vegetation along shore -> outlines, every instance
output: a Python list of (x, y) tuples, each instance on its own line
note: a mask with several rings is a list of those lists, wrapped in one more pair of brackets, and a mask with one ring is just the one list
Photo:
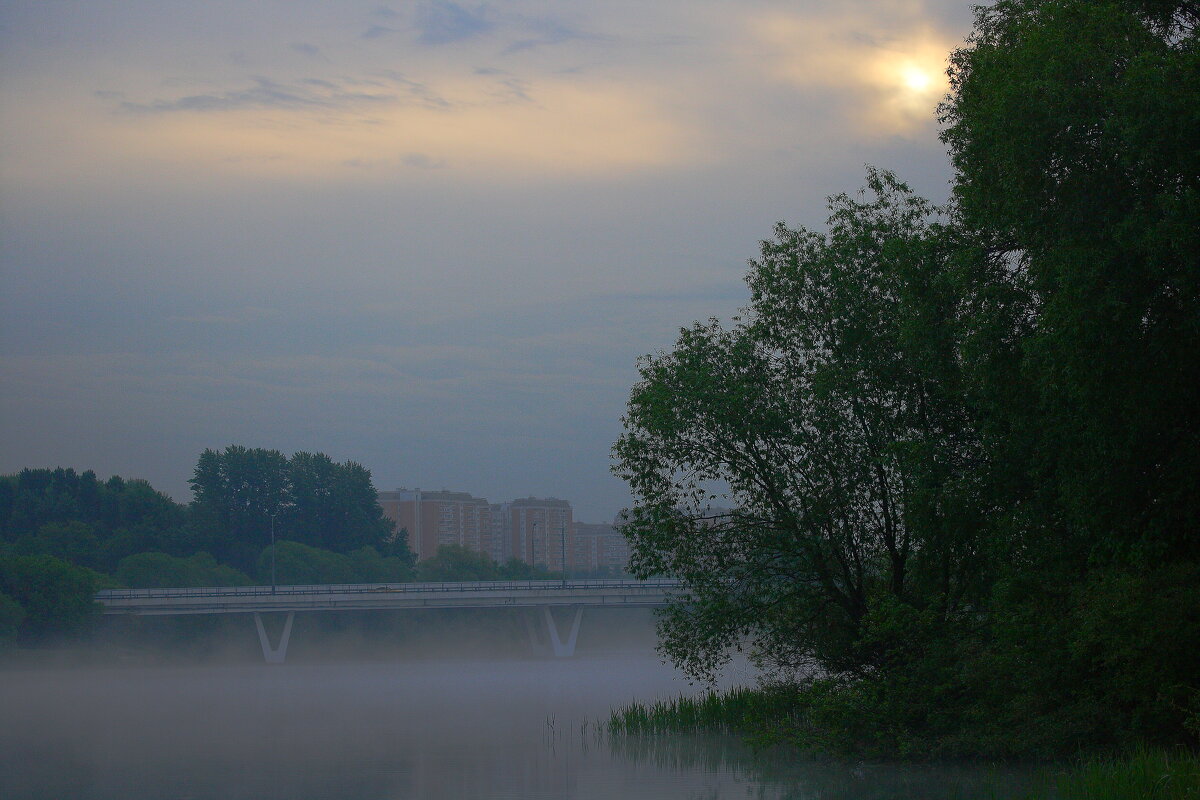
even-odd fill
[[(854, 758), (987, 758), (1057, 760), (1085, 755), (1078, 781), (1109, 783), (1108, 772), (1172, 775), (1166, 782), (1196, 792), (1195, 750), (1200, 732), (1200, 279), (1200, 54), (1196, 3), (1123, 0), (1005, 0), (977, 9), (973, 34), (949, 59), (950, 92), (938, 113), (955, 174), (950, 200), (940, 207), (918, 196), (893, 172), (870, 168), (863, 191), (831, 197), (825, 230), (777, 226), (747, 274), (752, 300), (728, 323), (712, 320), (683, 328), (673, 349), (643, 358), (614, 454), (637, 499), (625, 520), (634, 574), (678, 576), (685, 588), (660, 620), (661, 652), (699, 681), (709, 680), (736, 649), (747, 649), (766, 677), (763, 687), (616, 711), (609, 728), (626, 734), (712, 728)], [(1144, 796), (1133, 787), (1113, 795), (1067, 792), (1061, 796)]]

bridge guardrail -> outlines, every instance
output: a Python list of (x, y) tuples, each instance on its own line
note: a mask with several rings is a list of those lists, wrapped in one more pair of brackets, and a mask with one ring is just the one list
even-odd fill
[(534, 590), (625, 589), (667, 589), (679, 587), (679, 582), (675, 580), (632, 581), (596, 579), (592, 580), (568, 580), (565, 585), (561, 580), (530, 581), (389, 583), (293, 585), (234, 587), (191, 587), (140, 589), (118, 589), (102, 590), (96, 594), (96, 601), (198, 597), (247, 597), (289, 595), (361, 594), (384, 592), (405, 593)]

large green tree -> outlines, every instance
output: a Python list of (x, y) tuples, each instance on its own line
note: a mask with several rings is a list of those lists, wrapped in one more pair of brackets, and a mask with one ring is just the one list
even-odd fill
[(276, 450), (230, 446), (223, 451), (206, 450), (200, 456), (191, 483), (194, 493), (193, 512), (197, 546), (247, 572), (254, 572), (260, 551), (270, 542), (272, 527), (277, 540), (290, 540), (341, 554), (368, 546), (404, 559), (407, 555), (406, 545), (393, 539), (393, 523), (384, 516), (368, 469), (354, 462), (337, 463), (323, 453), (296, 452), (290, 458)]
[(269, 542), (272, 518), (285, 510), (289, 502), (288, 460), (280, 451), (229, 445), (222, 453), (208, 448), (200, 455), (193, 476), (189, 481), (194, 493), (193, 514), (205, 523), (203, 537), (195, 544), (244, 571), (251, 568), (261, 548)]
[(1190, 713), (1194, 732), (1200, 712), (1194, 653), (1200, 650), (1200, 608), (1194, 587), (1200, 570), (1200, 152), (1200, 53), (1196, 33), (1200, 7), (1191, 2), (1116, 0), (1005, 0), (979, 10), (971, 40), (951, 56), (951, 96), (942, 108), (944, 134), (956, 171), (954, 198), (960, 226), (985, 247), (989, 258), (961, 280), (964, 332), (962, 358), (989, 463), (981, 473), (997, 576), (988, 638), (974, 669), (1002, 693), (977, 692), (983, 715), (1011, 731), (1039, 731), (1044, 742), (1111, 743), (1137, 738), (1179, 741)]
[(394, 526), (383, 514), (369, 470), (355, 462), (336, 463), (324, 453), (296, 452), (288, 462), (288, 506), (284, 521), (288, 538), (337, 552), (347, 552), (363, 547), (388, 548)]
[(988, 245), (992, 261), (965, 294), (975, 306), (973, 338), (965, 352), (985, 415), (995, 465), (990, 478), (999, 502), (1022, 516), (1012, 527), (1021, 548), (1055, 549), (1059, 558), (1080, 565), (1106, 548), (1112, 558), (1200, 557), (1200, 492), (1200, 207), (1200, 54), (1196, 34), (1200, 6), (1191, 2), (1115, 0), (1005, 0), (978, 10), (974, 34), (951, 58), (952, 95), (941, 111), (956, 176), (954, 194), (962, 225)]
[(947, 619), (961, 612), (977, 590), (978, 521), (969, 465), (979, 457), (972, 424), (961, 403), (955, 349), (953, 273), (975, 251), (959, 243), (931, 206), (888, 173), (872, 172), (864, 195), (832, 197), (828, 233), (778, 226), (748, 275), (753, 301), (733, 327), (714, 321), (684, 329), (672, 353), (644, 359), (629, 404), (624, 434), (615, 446), (618, 473), (629, 482), (637, 500), (624, 527), (633, 544), (631, 568), (641, 577), (663, 572), (683, 579), (687, 597), (670, 608), (661, 628), (665, 652), (694, 675), (705, 676), (747, 635), (762, 661), (786, 673), (816, 666), (828, 672), (857, 673), (873, 668), (890, 655), (863, 638), (868, 618), (881, 604), (900, 603), (933, 608)]
[(956, 175), (953, 198), (943, 222), (884, 175), (872, 177), (873, 200), (835, 199), (828, 235), (781, 228), (750, 271), (753, 302), (737, 325), (702, 324), (686, 329), (672, 352), (645, 360), (617, 450), (618, 466), (639, 499), (626, 526), (638, 574), (662, 572), (682, 577), (691, 602), (672, 607), (663, 626), (665, 650), (693, 673), (706, 674), (724, 649), (748, 636), (775, 667), (819, 666), (803, 693), (802, 740), (862, 750), (1046, 755), (1148, 740), (1195, 743), (1200, 717), (1195, 655), (1200, 649), (1200, 230), (1200, 60), (1196, 34), (1200, 6), (1191, 2), (1108, 0), (1002, 0), (978, 11), (972, 39), (950, 57), (951, 94), (940, 112)]

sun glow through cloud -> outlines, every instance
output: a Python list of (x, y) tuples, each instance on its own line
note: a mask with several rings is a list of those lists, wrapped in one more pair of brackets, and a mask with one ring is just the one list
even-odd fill
[(405, 168), (459, 168), (488, 173), (519, 171), (530, 173), (604, 174), (645, 167), (669, 166), (694, 153), (697, 145), (684, 127), (658, 112), (652, 99), (620, 85), (590, 85), (548, 80), (530, 92), (529, 100), (498, 102), (486, 96), (486, 87), (466, 84), (453, 87), (446, 94), (455, 100), (445, 106), (391, 102), (352, 103), (342, 108), (307, 107), (200, 110), (188, 109), (113, 116), (108, 129), (117, 149), (132, 158), (165, 161), (178, 160), (183, 153), (190, 164), (207, 168), (308, 175), (355, 171), (360, 177), (383, 176)]
[(906, 133), (931, 124), (935, 105), (949, 88), (944, 74), (947, 55), (955, 42), (924, 25), (889, 26), (865, 15), (848, 14), (827, 18), (802, 18), (786, 15), (759, 16), (749, 23), (751, 46), (760, 49), (768, 73), (775, 78), (802, 88), (825, 89), (840, 95), (852, 107), (851, 115), (869, 131), (886, 134)]
[(915, 66), (907, 66), (901, 72), (901, 77), (904, 84), (908, 89), (916, 93), (923, 94), (929, 89), (933, 82), (933, 78), (925, 71)]

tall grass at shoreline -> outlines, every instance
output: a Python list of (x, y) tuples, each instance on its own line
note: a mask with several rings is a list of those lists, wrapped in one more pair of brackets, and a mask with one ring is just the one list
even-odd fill
[[(603, 729), (615, 739), (672, 734), (734, 734), (761, 744), (779, 744), (788, 739), (774, 734), (805, 719), (803, 696), (793, 687), (779, 686), (754, 689), (736, 688), (722, 692), (713, 691), (694, 697), (685, 696), (648, 703), (633, 702), (612, 712)], [(1118, 755), (1084, 757), (1076, 761), (1039, 769), (1032, 782), (1034, 788), (1022, 796), (1024, 800), (1200, 800), (1200, 753), (1184, 749), (1170, 750), (1142, 746)]]
[(636, 735), (691, 732), (733, 733), (748, 734), (757, 732), (763, 726), (763, 721), (778, 717), (787, 697), (794, 693), (784, 688), (750, 688), (738, 687), (723, 692), (711, 691), (696, 697), (680, 696), (676, 698), (649, 703), (633, 702), (612, 712), (606, 726), (609, 733), (617, 735)]
[(1082, 760), (1065, 768), (1043, 773), (1038, 790), (1026, 795), (1026, 800), (1041, 800), (1048, 797), (1057, 800), (1200, 800), (1200, 755), (1187, 751), (1171, 751), (1141, 747), (1121, 756), (1095, 757)]

